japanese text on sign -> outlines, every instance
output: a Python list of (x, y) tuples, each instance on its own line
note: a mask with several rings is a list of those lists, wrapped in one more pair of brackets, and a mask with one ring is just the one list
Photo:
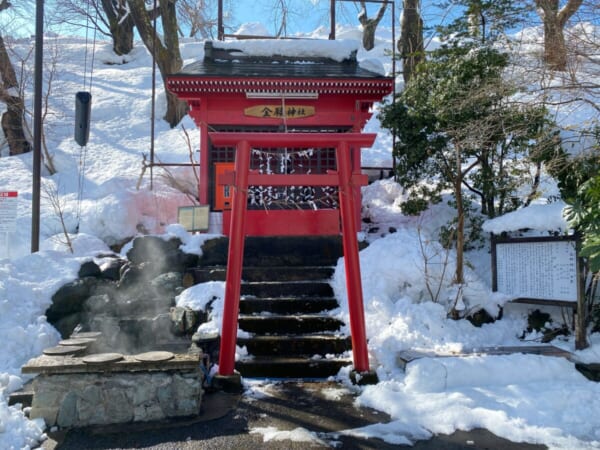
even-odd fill
[(576, 301), (578, 293), (577, 288), (578, 279), (577, 266), (576, 243), (572, 240), (560, 240), (556, 241), (496, 243), (497, 291), (523, 298), (531, 298), (549, 300)]
[(244, 114), (248, 116), (264, 118), (301, 118), (313, 116), (315, 113), (315, 106), (295, 105), (257, 105), (255, 106), (244, 109)]
[(8, 233), (16, 231), (17, 207), (18, 193), (15, 191), (0, 191), (0, 232)]

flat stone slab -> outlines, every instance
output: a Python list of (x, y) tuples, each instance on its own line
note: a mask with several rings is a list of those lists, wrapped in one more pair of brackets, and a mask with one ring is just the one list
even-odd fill
[(53, 356), (58, 356), (75, 355), (82, 352), (86, 350), (86, 347), (80, 346), (64, 346), (60, 345), (58, 346), (52, 347), (44, 349), (43, 352), (44, 355)]
[(77, 338), (72, 338), (66, 339), (59, 341), (59, 345), (64, 346), (85, 346), (92, 343), (96, 341), (96, 339), (90, 338), (79, 337)]
[(173, 353), (166, 351), (152, 351), (135, 355), (134, 354), (134, 358), (138, 361), (145, 362), (161, 362), (170, 360), (174, 357)]
[(139, 372), (144, 371), (195, 370), (199, 367), (201, 355), (201, 354), (173, 354), (172, 358), (168, 360), (154, 361), (140, 361), (136, 359), (136, 355), (124, 355), (121, 360), (114, 362), (85, 363), (84, 359), (92, 355), (87, 355), (83, 357), (65, 356), (52, 356), (44, 355), (31, 359), (22, 367), (21, 372), (24, 374), (60, 374), (110, 372)]
[(397, 353), (396, 361), (399, 367), (404, 370), (409, 363), (417, 359), (426, 358), (461, 357), (489, 355), (530, 354), (558, 357), (563, 357), (571, 361), (575, 360), (574, 355), (567, 351), (550, 345), (530, 345), (526, 346), (506, 346), (480, 347), (468, 349), (462, 349), (462, 351), (442, 353), (431, 351), (408, 350)]
[(122, 360), (124, 356), (119, 353), (100, 353), (98, 354), (94, 354), (88, 355), (82, 358), (83, 362), (87, 364), (103, 364), (116, 362)]

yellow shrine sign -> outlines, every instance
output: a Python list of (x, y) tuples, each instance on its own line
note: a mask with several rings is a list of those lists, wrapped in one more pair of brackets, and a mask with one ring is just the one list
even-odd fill
[(244, 109), (244, 114), (247, 116), (265, 118), (303, 118), (313, 116), (315, 113), (315, 106), (297, 105), (280, 105), (258, 105), (250, 107)]

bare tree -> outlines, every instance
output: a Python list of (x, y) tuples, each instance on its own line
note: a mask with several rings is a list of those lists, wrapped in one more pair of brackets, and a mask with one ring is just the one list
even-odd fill
[(375, 33), (378, 25), (382, 19), (386, 11), (389, 1), (387, 0), (380, 4), (379, 10), (375, 16), (371, 18), (368, 18), (366, 2), (364, 1), (360, 1), (361, 8), (358, 15), (358, 19), (363, 28), (362, 44), (366, 50), (370, 50), (374, 48), (375, 44)]
[[(54, 162), (53, 154), (50, 151), (47, 140), (47, 129), (45, 125), (48, 123), (48, 119), (55, 114), (50, 105), (50, 100), (52, 96), (56, 96), (60, 97), (61, 93), (56, 91), (55, 86), (59, 74), (58, 67), (58, 63), (62, 59), (58, 47), (54, 41), (54, 45), (45, 45), (45, 57), (43, 73), (44, 79), (44, 90), (42, 93), (42, 104), (41, 117), (42, 125), (41, 140), (42, 160), (46, 168), (51, 175), (57, 172)], [(29, 120), (24, 121), (26, 133), (31, 136), (33, 135), (32, 127), (34, 112), (26, 107), (25, 113)], [(34, 48), (32, 47), (26, 58), (21, 61), (21, 80), (32, 78), (24, 74), (27, 72), (25, 68), (27, 60), (31, 58)], [(52, 117), (56, 120), (58, 118)]]
[(548, 68), (558, 71), (565, 71), (567, 67), (567, 50), (564, 33), (564, 28), (567, 22), (579, 8), (584, 0), (568, 0), (564, 6), (560, 9), (559, 0), (534, 0), (544, 26), (544, 61)]
[(403, 64), (403, 76), (405, 83), (408, 83), (416, 67), (424, 58), (423, 22), (420, 12), (420, 0), (403, 0), (403, 10), (401, 24), (401, 34), (397, 46), (401, 56)]
[(114, 52), (118, 55), (122, 55), (129, 54), (133, 48), (134, 40), (134, 24), (132, 19), (129, 14), (128, 8), (125, 0), (57, 0), (56, 5), (59, 12), (56, 20), (62, 23), (78, 28), (82, 27), (82, 20), (88, 23), (103, 35), (112, 39)]
[(162, 0), (159, 5), (159, 11), (163, 35), (159, 36), (158, 32), (153, 23), (153, 12), (146, 10), (145, 0), (127, 0), (131, 16), (140, 35), (147, 49), (154, 55), (156, 63), (162, 76), (167, 102), (167, 109), (164, 119), (169, 123), (171, 127), (175, 127), (187, 113), (187, 103), (179, 99), (167, 89), (166, 80), (168, 75), (173, 74), (180, 70), (183, 64), (179, 48), (178, 27), (175, 0)]
[[(178, 0), (177, 5), (177, 10), (179, 19), (180, 33), (182, 36), (187, 34), (188, 37), (199, 37), (203, 39), (208, 39), (213, 37), (213, 31), (217, 25), (217, 19), (214, 14), (216, 9), (214, 0)], [(213, 11), (213, 15), (209, 15), (209, 11)], [(187, 32), (185, 33), (182, 31), (183, 27)]]
[(277, 0), (274, 8), (274, 12), (276, 19), (279, 23), (277, 32), (276, 33), (276, 37), (287, 36), (287, 29), (289, 20), (289, 8), (287, 0)]
[(133, 48), (134, 36), (134, 23), (132, 18), (129, 14), (125, 0), (101, 0), (102, 6), (113, 42), (113, 50), (118, 55), (129, 54)]
[(23, 125), (24, 114), (25, 110), (23, 97), (20, 95), (20, 91), (14, 68), (11, 62), (2, 36), (0, 36), (0, 101), (6, 104), (6, 110), (2, 115), (1, 124), (4, 135), (9, 148), (9, 155), (17, 155), (31, 151), (31, 146), (25, 135)]
[[(23, 125), (24, 116), (25, 112), (24, 101), (14, 67), (10, 59), (3, 37), (0, 34), (0, 101), (6, 104), (6, 111), (2, 114), (1, 123), (2, 129), (9, 147), (9, 155), (15, 155), (25, 153), (31, 151), (31, 146), (25, 135)], [(0, 12), (6, 10), (13, 5), (7, 0), (0, 0)]]
[(42, 187), (44, 194), (44, 199), (48, 201), (60, 223), (61, 232), (64, 239), (56, 237), (58, 242), (66, 246), (70, 253), (74, 253), (72, 240), (65, 221), (65, 200), (60, 195), (60, 184), (52, 184), (49, 182), (45, 182)]

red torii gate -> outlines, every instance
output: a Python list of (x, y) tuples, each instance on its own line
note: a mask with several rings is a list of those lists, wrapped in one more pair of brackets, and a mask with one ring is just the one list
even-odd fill
[[(234, 374), (235, 355), (245, 236), (286, 235), (339, 235), (341, 227), (350, 315), (351, 336), (355, 371), (361, 373), (369, 371), (357, 237), (357, 228), (360, 222), (360, 186), (367, 184), (367, 177), (360, 174), (360, 150), (373, 144), (376, 135), (360, 133), (373, 111), (371, 106), (392, 91), (394, 80), (363, 68), (357, 63), (355, 51), (341, 61), (320, 57), (292, 56), (281, 54), (259, 56), (245, 53), (243, 42), (234, 44), (206, 42), (204, 59), (184, 67), (181, 72), (168, 76), (168, 89), (189, 103), (191, 116), (200, 129), (200, 165), (199, 198), (202, 204), (210, 205), (214, 214), (222, 214), (222, 233), (229, 236), (224, 316), (222, 326), (219, 362), (219, 374), (226, 377)], [(338, 204), (315, 209), (248, 208), (248, 186), (281, 188), (288, 186), (302, 186), (318, 190), (337, 187)], [(309, 168), (295, 173), (260, 173), (250, 169), (256, 165), (251, 154), (253, 150), (270, 149), (318, 149), (307, 161)], [(217, 202), (216, 188), (230, 185), (234, 194), (230, 204), (224, 206)], [(343, 45), (334, 41), (318, 42), (318, 47)], [(217, 170), (217, 164), (229, 164), (230, 169)], [(297, 40), (288, 44), (296, 46)]]
[[(234, 191), (226, 280), (226, 286), (219, 358), (219, 374), (224, 376), (233, 375), (234, 370), (243, 259), (248, 186), (283, 186), (296, 185), (313, 186), (338, 186), (342, 229), (342, 236), (350, 317), (351, 336), (355, 371), (362, 373), (369, 371), (369, 366), (357, 237), (354, 187), (367, 184), (366, 176), (352, 172), (350, 151), (352, 147), (371, 147), (377, 135), (356, 133), (240, 133), (214, 132), (209, 134), (212, 143), (216, 145), (236, 145), (235, 171), (226, 183), (234, 186)], [(295, 145), (311, 147), (315, 146), (335, 148), (338, 166), (337, 173), (332, 172), (321, 175), (279, 175), (261, 174), (250, 171), (250, 155), (252, 147), (277, 147), (286, 145), (293, 141)]]

